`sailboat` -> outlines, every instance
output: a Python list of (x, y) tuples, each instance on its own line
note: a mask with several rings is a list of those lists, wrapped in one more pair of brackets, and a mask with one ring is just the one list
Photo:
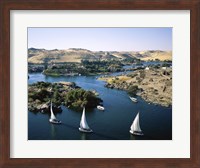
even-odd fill
[(52, 106), (52, 102), (51, 100), (51, 105), (50, 109), (51, 115), (49, 121), (50, 122), (54, 124), (61, 124), (61, 121), (56, 118), (53, 112)]
[(141, 136), (145, 134), (142, 133), (141, 127), (140, 129), (139, 118), (139, 111), (135, 118), (130, 128), (130, 133), (132, 134)]
[(84, 132), (89, 132), (87, 133), (92, 132), (93, 132), (92, 129), (91, 130), (87, 123), (85, 113), (85, 108), (84, 106), (81, 119), (80, 124), (79, 131)]

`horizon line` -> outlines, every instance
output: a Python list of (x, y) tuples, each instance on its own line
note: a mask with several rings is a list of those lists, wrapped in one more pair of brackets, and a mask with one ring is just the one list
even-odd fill
[(84, 48), (80, 48), (76, 47), (78, 48), (73, 48), (59, 49), (58, 48), (50, 49), (40, 48), (32, 47), (27, 48), (30, 49), (32, 48), (33, 49), (46, 50), (50, 51), (55, 50), (64, 50), (75, 49), (86, 50), (94, 52), (111, 52), (115, 51), (120, 52), (129, 52), (134, 51), (134, 52), (149, 51), (173, 51), (171, 50), (154, 49), (150, 49), (138, 50), (92, 50)]

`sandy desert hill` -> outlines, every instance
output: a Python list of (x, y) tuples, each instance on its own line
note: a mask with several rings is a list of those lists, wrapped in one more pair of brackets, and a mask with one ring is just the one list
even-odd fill
[(170, 51), (151, 50), (143, 51), (132, 51), (128, 52), (120, 51), (91, 51), (86, 49), (76, 48), (71, 48), (64, 50), (57, 50), (59, 49), (49, 50), (43, 49), (29, 48), (28, 51), (28, 62), (30, 63), (34, 63), (55, 62), (81, 62), (81, 60), (88, 60), (92, 61), (103, 60), (121, 60), (131, 58), (136, 58), (147, 61), (148, 60), (153, 60), (157, 59), (162, 60), (172, 60), (172, 52)]

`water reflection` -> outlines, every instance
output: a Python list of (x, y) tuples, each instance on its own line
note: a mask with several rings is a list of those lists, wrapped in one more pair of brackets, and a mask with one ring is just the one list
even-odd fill
[(80, 139), (83, 140), (87, 140), (87, 136), (86, 133), (81, 133), (81, 135)]
[(51, 124), (51, 135), (52, 139), (55, 139), (56, 135), (56, 130), (55, 125)]
[(137, 140), (136, 136), (135, 136), (131, 134), (130, 135), (130, 140)]

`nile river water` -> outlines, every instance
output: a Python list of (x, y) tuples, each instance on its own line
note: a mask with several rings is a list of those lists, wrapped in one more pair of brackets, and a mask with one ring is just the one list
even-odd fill
[[(28, 112), (28, 139), (31, 140), (172, 140), (172, 107), (164, 107), (157, 105), (149, 104), (138, 96), (138, 103), (134, 103), (129, 99), (128, 94), (124, 91), (113, 89), (111, 89), (104, 87), (105, 82), (103, 81), (97, 80), (97, 76), (92, 76), (56, 77), (52, 77), (46, 76), (40, 73), (33, 73), (29, 75), (29, 85), (38, 81), (53, 82), (66, 81), (75, 82), (76, 84), (84, 89), (90, 90), (92, 89), (96, 90), (103, 101), (103, 104), (105, 108), (105, 111), (99, 111), (98, 109), (94, 109), (91, 111), (86, 110), (86, 115), (88, 124), (94, 132), (92, 133), (82, 133), (78, 130), (81, 117), (82, 113), (73, 111), (63, 106), (62, 108), (62, 112), (55, 116), (62, 121), (62, 125), (54, 125), (49, 122), (49, 114), (45, 114), (39, 113)], [(140, 112), (140, 125), (143, 132), (145, 136), (134, 136), (129, 133), (130, 127), (138, 111)]]

